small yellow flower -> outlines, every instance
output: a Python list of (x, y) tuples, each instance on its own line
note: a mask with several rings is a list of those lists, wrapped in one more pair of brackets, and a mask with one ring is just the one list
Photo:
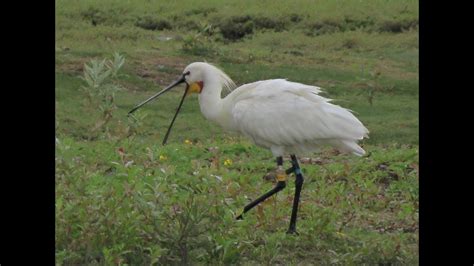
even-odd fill
[(228, 166), (232, 165), (232, 160), (228, 159), (227, 158), (224, 162), (225, 167), (226, 166)]
[(188, 145), (192, 144), (192, 141), (191, 141), (187, 139), (183, 142), (186, 144), (190, 144)]
[(159, 158), (159, 160), (163, 161), (168, 159), (167, 158), (167, 157), (163, 155), (160, 155)]

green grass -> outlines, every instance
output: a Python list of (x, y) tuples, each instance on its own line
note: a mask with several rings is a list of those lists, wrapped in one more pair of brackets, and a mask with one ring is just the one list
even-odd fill
[[(59, 265), (81, 264), (94, 265), (184, 265), (230, 264), (253, 265), (268, 264), (299, 265), (418, 264), (418, 27), (418, 1), (298, 1), (294, 3), (286, 1), (202, 1), (198, 3), (171, 1), (71, 1), (56, 0), (56, 258)], [(196, 94), (187, 98), (166, 146), (160, 145), (181, 95), (181, 88), (169, 93), (138, 111), (136, 117), (146, 116), (137, 123), (125, 115), (132, 107), (175, 79), (188, 63), (203, 60), (218, 64), (238, 85), (257, 80), (279, 78), (320, 86), (327, 97), (344, 107), (352, 109), (370, 131), (370, 138), (361, 142), (368, 155), (360, 158), (336, 153), (330, 148), (301, 160), (305, 178), (298, 221), (299, 236), (285, 235), (289, 221), (294, 190), (293, 176), (284, 190), (247, 214), (243, 221), (234, 221), (234, 215), (246, 204), (275, 185), (261, 177), (276, 166), (270, 151), (256, 147), (243, 137), (227, 133), (201, 116)], [(110, 122), (99, 132), (90, 132), (102, 115), (97, 106), (88, 104), (81, 86), (85, 85), (81, 78), (83, 64), (92, 59), (109, 58), (115, 50), (125, 55), (126, 63), (116, 82), (125, 88), (115, 94), (116, 109)], [(254, 24), (253, 32), (236, 41), (226, 40), (220, 32), (226, 20), (236, 16), (249, 16)], [(172, 29), (148, 30), (142, 28), (149, 19), (166, 20)], [(369, 104), (369, 84), (377, 88)], [(381, 72), (377, 80), (370, 75), (374, 71)], [(414, 24), (401, 32), (396, 29)]]

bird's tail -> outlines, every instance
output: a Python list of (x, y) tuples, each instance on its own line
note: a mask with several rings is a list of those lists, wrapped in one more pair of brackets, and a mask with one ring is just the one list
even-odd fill
[(358, 156), (362, 156), (366, 153), (364, 149), (363, 149), (353, 140), (342, 140), (341, 143), (340, 148), (342, 151), (351, 153)]

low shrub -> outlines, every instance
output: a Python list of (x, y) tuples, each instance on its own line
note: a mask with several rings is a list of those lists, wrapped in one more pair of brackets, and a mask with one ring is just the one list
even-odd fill
[(252, 17), (248, 16), (238, 16), (232, 17), (223, 21), (219, 26), (221, 32), (224, 38), (228, 40), (235, 41), (243, 38), (247, 35), (252, 34), (255, 26), (253, 20), (252, 22)]
[(172, 29), (172, 26), (170, 22), (164, 19), (160, 19), (155, 17), (149, 16), (145, 16), (137, 19), (135, 26), (148, 30), (157, 30)]

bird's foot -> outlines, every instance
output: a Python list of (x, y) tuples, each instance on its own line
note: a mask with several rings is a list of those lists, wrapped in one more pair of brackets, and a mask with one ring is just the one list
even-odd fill
[(243, 214), (245, 213), (245, 209), (241, 209), (240, 214), (238, 216), (237, 215), (235, 219), (238, 220), (243, 220)]
[(285, 233), (295, 235), (299, 235), (299, 233), (295, 230), (297, 229), (291, 228)]

